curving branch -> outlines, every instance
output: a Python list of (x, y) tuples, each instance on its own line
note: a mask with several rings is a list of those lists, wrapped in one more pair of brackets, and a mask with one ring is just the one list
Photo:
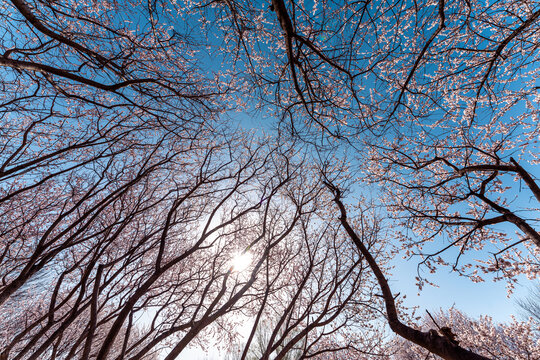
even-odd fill
[(69, 71), (38, 63), (19, 60), (15, 60), (4, 57), (0, 57), (0, 66), (10, 67), (19, 70), (27, 70), (36, 72), (52, 74), (61, 77), (71, 80), (103, 90), (113, 92), (125, 87), (138, 84), (149, 83), (157, 83), (157, 81), (153, 79), (135, 79), (123, 81), (119, 83), (108, 85), (74, 74)]
[(431, 330), (424, 332), (415, 329), (401, 322), (395, 302), (394, 297), (389, 286), (387, 279), (373, 256), (363, 243), (361, 239), (350, 224), (347, 218), (347, 212), (342, 200), (341, 190), (330, 182), (325, 181), (325, 184), (334, 196), (334, 201), (338, 207), (340, 212), (339, 219), (343, 227), (357, 248), (365, 258), (377, 280), (382, 292), (382, 296), (386, 307), (387, 317), (388, 324), (393, 331), (400, 336), (414, 343), (447, 360), (488, 360), (489, 358), (483, 356), (472, 352), (459, 346), (451, 339), (445, 336), (440, 336), (435, 330)]
[(83, 53), (98, 61), (103, 66), (110, 67), (109, 64), (112, 64), (114, 68), (119, 69), (119, 67), (113, 62), (101, 55), (57, 33), (50, 29), (33, 14), (31, 9), (25, 1), (21, 0), (11, 0), (12, 3), (28, 22), (43, 34)]

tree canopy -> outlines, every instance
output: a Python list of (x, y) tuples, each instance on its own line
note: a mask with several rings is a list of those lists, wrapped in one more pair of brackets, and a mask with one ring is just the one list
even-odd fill
[(220, 343), (233, 359), (303, 359), (540, 359), (538, 319), (497, 325), (489, 316), (474, 320), (454, 308), (421, 320), (403, 305), (403, 296), (392, 289), (390, 268), (395, 257), (406, 256), (433, 275), (418, 271), (417, 284), (437, 283), (436, 272), (445, 267), (474, 281), (503, 280), (512, 288), (517, 282), (538, 279), (540, 268), (540, 185), (538, 179), (540, 124), (540, 3), (526, 0), (387, 1), (273, 0), (264, 2), (247, 0), (171, 1), (110, 0), (79, 2), (56, 0), (9, 0), (0, 4), (0, 359), (176, 359), (189, 347)]

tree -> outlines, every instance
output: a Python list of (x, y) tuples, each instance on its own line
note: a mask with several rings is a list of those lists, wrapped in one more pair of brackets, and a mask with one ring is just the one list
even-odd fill
[[(0, 303), (3, 325), (0, 357), (14, 359), (62, 358), (137, 359), (160, 357), (174, 359), (190, 344), (203, 342), (205, 333), (230, 342), (237, 314), (256, 318), (242, 354), (245, 359), (262, 318), (276, 319), (260, 356), (284, 358), (293, 348), (306, 357), (385, 355), (374, 343), (383, 330), (370, 330), (382, 312), (394, 332), (445, 358), (483, 358), (435, 331), (423, 332), (406, 322), (385, 278), (384, 265), (392, 256), (392, 239), (382, 236), (378, 218), (349, 217), (341, 186), (355, 177), (383, 188), (379, 199), (396, 218), (404, 248), (423, 256), (430, 270), (451, 263), (438, 255), (458, 246), (454, 268), (465, 274), (474, 263), (458, 264), (466, 250), (480, 255), (482, 263), (468, 275), (480, 281), (477, 271), (503, 271), (501, 278), (512, 280), (519, 274), (538, 275), (537, 201), (540, 193), (535, 175), (537, 128), (539, 5), (533, 2), (362, 1), (353, 3), (273, 1), (265, 5), (247, 0), (198, 2), (116, 1), (89, 3), (12, 0), (1, 5), (0, 184)], [(277, 118), (278, 130), (273, 136), (247, 134), (229, 121), (233, 111), (252, 109)], [(250, 254), (252, 261), (246, 271), (236, 271), (231, 262), (237, 253)], [(513, 175), (527, 188), (523, 193), (505, 188)], [(493, 227), (505, 223), (518, 228), (521, 239)], [(489, 240), (497, 243), (491, 260), (484, 250)], [(425, 247), (427, 241), (446, 234), (435, 249)], [(525, 194), (531, 201), (510, 203), (513, 196)]]
[(540, 297), (540, 284), (536, 283), (532, 289), (530, 293), (526, 298), (518, 300), (518, 305), (523, 311), (523, 315), (528, 318), (531, 318), (538, 323), (540, 323), (540, 305), (538, 300)]
[(46, 266), (47, 262), (72, 244), (74, 235), (79, 231), (90, 228), (100, 214), (107, 212), (113, 202), (129, 193), (143, 194), (145, 183), (151, 172), (204, 145), (200, 140), (213, 131), (213, 97), (201, 77), (202, 72), (181, 49), (186, 40), (176, 37), (162, 38), (163, 29), (150, 21), (139, 27), (128, 21), (118, 21), (115, 14), (138, 16), (129, 3), (103, 3), (96, 7), (69, 7), (59, 3), (14, 1), (3, 6), (2, 15), (4, 32), (10, 36), (2, 36), (3, 91), (1, 97), (2, 131), (1, 196), (3, 224), (2, 283), (0, 290), (0, 304), (4, 302), (31, 277)]
[[(285, 205), (286, 201), (280, 190), (295, 176), (287, 158), (248, 144), (244, 147), (230, 143), (226, 146), (210, 148), (204, 153), (193, 154), (190, 165), (196, 168), (169, 173), (166, 178), (160, 171), (143, 183), (151, 187), (116, 200), (91, 229), (72, 235), (70, 243), (60, 243), (64, 247), (50, 256), (48, 278), (40, 283), (43, 298), (36, 298), (35, 290), (28, 304), (37, 308), (35, 315), (25, 321), (25, 326), (5, 335), (8, 345), (2, 350), (14, 358), (37, 358), (51, 351), (51, 347), (63, 348), (69, 346), (66, 352), (56, 354), (65, 358), (77, 357), (120, 358), (138, 359), (149, 356), (169, 340), (174, 344), (167, 358), (174, 358), (205, 328), (238, 306), (251, 296), (247, 291), (253, 286), (259, 270), (269, 251), (285, 238), (294, 227), (302, 213), (305, 203), (301, 198), (286, 208), (288, 217), (281, 217), (274, 207)], [(257, 256), (248, 277), (234, 277), (229, 264), (235, 250), (250, 247)], [(289, 167), (281, 179), (274, 177), (271, 166)], [(21, 307), (21, 316), (27, 316), (29, 307)], [(5, 306), (9, 308), (15, 305), (10, 298)], [(145, 322), (136, 321), (141, 317), (148, 317)], [(214, 156), (220, 160), (208, 161)], [(201, 157), (197, 166), (196, 155)]]
[(289, 359), (318, 358), (325, 355), (336, 356), (346, 353), (351, 356), (369, 353), (376, 354), (380, 339), (380, 329), (375, 326), (380, 316), (376, 309), (379, 300), (374, 297), (372, 279), (368, 274), (362, 256), (352, 248), (350, 242), (344, 240), (338, 223), (320, 223), (318, 210), (302, 220), (297, 235), (274, 249), (277, 253), (270, 255), (264, 286), (264, 296), (257, 302), (250, 319), (251, 329), (244, 342), (236, 342), (231, 354), (232, 358), (243, 359)]
[[(489, 359), (463, 347), (444, 334), (439, 334), (432, 329), (426, 332), (417, 329), (403, 322), (399, 314), (394, 295), (391, 290), (383, 270), (367, 245), (355, 230), (349, 221), (347, 210), (342, 200), (342, 193), (340, 189), (331, 182), (327, 180), (325, 183), (328, 188), (334, 195), (334, 200), (339, 212), (339, 219), (348, 236), (362, 254), (376, 279), (381, 290), (386, 312), (386, 319), (391, 330), (401, 337), (414, 343), (434, 354), (438, 355), (444, 359)], [(366, 223), (363, 217), (363, 212), (360, 212), (360, 218), (356, 220), (361, 231), (365, 228)], [(373, 226), (377, 226), (376, 222)]]
[[(468, 348), (496, 359), (513, 359), (520, 360), (533, 359), (540, 356), (539, 337), (538, 329), (530, 322), (521, 322), (514, 320), (507, 324), (497, 324), (488, 316), (483, 316), (478, 319), (471, 319), (455, 308), (451, 308), (446, 312), (435, 313), (432, 319), (426, 316), (424, 322), (436, 327), (439, 333), (455, 334), (455, 341)], [(436, 359), (437, 357), (416, 346), (408, 346), (398, 339), (396, 344), (397, 354), (393, 357), (397, 360), (423, 358), (430, 359)]]

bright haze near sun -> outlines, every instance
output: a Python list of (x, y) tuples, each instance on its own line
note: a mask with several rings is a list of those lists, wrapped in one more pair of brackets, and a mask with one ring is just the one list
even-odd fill
[(231, 270), (234, 272), (241, 272), (245, 270), (251, 265), (252, 261), (252, 254), (248, 252), (237, 252), (233, 257), (230, 262)]

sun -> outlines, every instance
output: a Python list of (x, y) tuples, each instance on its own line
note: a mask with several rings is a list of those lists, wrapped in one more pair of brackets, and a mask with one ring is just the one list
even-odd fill
[(231, 271), (236, 272), (240, 272), (245, 270), (248, 268), (252, 261), (252, 254), (248, 252), (239, 252), (231, 259), (230, 263), (231, 267)]

